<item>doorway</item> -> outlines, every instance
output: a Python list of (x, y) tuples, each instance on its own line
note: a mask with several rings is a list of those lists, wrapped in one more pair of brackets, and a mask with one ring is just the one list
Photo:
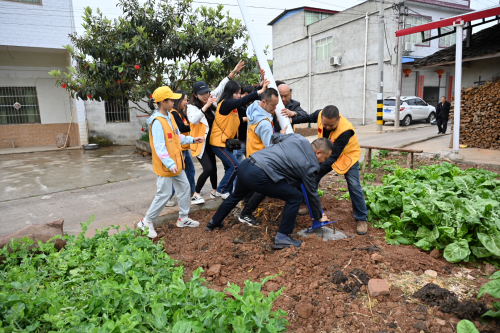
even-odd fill
[(424, 92), (423, 97), (424, 101), (433, 106), (437, 108), (437, 106), (439, 102), (439, 87), (424, 87)]

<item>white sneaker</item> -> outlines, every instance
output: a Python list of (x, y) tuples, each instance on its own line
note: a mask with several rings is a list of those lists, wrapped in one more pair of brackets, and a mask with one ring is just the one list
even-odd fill
[(193, 220), (188, 217), (182, 219), (180, 218), (178, 218), (177, 223), (177, 227), (181, 228), (184, 227), (197, 227), (201, 224), (198, 222)]
[(148, 236), (149, 238), (153, 238), (157, 237), (157, 234), (155, 230), (152, 222), (145, 221), (144, 218), (138, 223), (137, 227), (145, 231), (146, 227), (148, 230)]
[(210, 198), (213, 199), (218, 197), (217, 195), (217, 191), (215, 194), (212, 192), (210, 192)]
[(191, 204), (197, 205), (195, 204), (201, 204), (205, 203), (205, 200), (201, 197), (202, 196), (198, 194), (194, 196), (191, 199)]
[(168, 207), (173, 207), (177, 204), (172, 200), (171, 200), (167, 201), (167, 202), (165, 206)]
[(216, 197), (220, 197), (224, 200), (228, 198), (230, 194), (229, 192), (223, 194), (218, 192), (216, 192)]

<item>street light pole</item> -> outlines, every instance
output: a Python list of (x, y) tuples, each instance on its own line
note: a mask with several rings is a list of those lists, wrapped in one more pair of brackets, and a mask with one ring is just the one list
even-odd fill
[(382, 132), (383, 128), (383, 77), (384, 55), (384, 21), (383, 4), (383, 0), (379, 0), (379, 12), (378, 16), (379, 20), (378, 49), (378, 81), (377, 106), (377, 123), (376, 130)]
[[(402, 37), (397, 37), (397, 62), (396, 85), (396, 91), (395, 114), (395, 121), (394, 126), (397, 130), (400, 126), (400, 103), (401, 91), (402, 69), (402, 55), (403, 51), (402, 42)], [(401, 27), (401, 6), (399, 6), (398, 25), (398, 31)]]

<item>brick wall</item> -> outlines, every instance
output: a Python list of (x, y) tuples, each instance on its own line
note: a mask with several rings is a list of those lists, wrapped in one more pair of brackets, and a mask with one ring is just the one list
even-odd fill
[[(20, 147), (34, 146), (55, 145), (55, 137), (56, 133), (68, 133), (69, 123), (60, 123), (58, 124), (32, 124), (10, 125), (0, 125), (0, 148), (7, 148)], [(73, 123), (71, 126), (70, 135), (71, 146), (79, 146), (79, 135), (78, 124)]]

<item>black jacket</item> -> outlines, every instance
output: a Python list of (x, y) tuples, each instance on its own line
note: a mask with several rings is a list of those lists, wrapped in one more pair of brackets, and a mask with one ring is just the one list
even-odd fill
[(444, 105), (440, 102), (437, 106), (436, 113), (437, 111), (437, 118), (449, 119), (449, 116), (451, 105), (447, 100), (444, 104)]
[(317, 192), (318, 186), (316, 180), (316, 176), (320, 168), (317, 158), (310, 142), (302, 136), (294, 133), (283, 135), (278, 132), (272, 135), (272, 145), (252, 154), (252, 157), (272, 180), (276, 183), (283, 180), (292, 185), (303, 184), (306, 191), (313, 215), (314, 219), (319, 220), (322, 218), (322, 212), (321, 203)]
[[(307, 115), (307, 112), (301, 108), (300, 104), (301, 103), (295, 100), (291, 99), (290, 99), (289, 103), (285, 106), (285, 108), (291, 111), (293, 111), (297, 113), (297, 117)], [(273, 122), (275, 130), (275, 132), (279, 132), (282, 129), (277, 118), (276, 114), (273, 117)], [(282, 110), (276, 110), (276, 113), (281, 111)]]

